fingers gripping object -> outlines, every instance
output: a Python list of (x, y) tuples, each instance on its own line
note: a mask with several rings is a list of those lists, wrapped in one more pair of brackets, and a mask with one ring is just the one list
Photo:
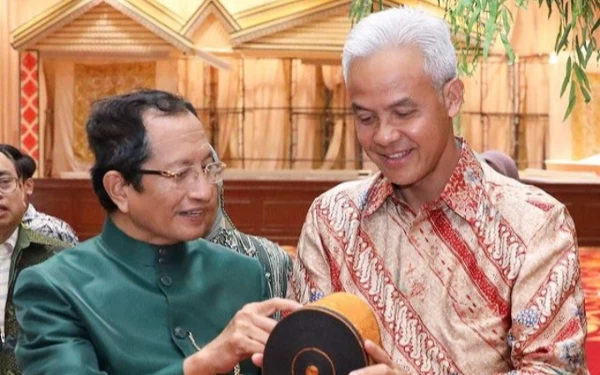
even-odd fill
[(263, 375), (346, 375), (350, 372), (371, 365), (371, 360), (364, 349), (364, 341), (368, 339), (381, 346), (380, 333), (376, 318), (369, 305), (358, 297), (347, 293), (334, 293), (288, 315), (277, 324), (268, 338), (264, 352)]

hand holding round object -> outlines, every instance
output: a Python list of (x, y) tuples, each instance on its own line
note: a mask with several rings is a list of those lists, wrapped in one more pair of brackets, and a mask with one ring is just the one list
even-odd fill
[(352, 371), (370, 365), (371, 361), (364, 349), (364, 341), (368, 339), (381, 346), (380, 333), (376, 318), (368, 304), (358, 297), (348, 293), (334, 293), (288, 315), (277, 324), (271, 333), (265, 347), (263, 367), (263, 375), (346, 375)]

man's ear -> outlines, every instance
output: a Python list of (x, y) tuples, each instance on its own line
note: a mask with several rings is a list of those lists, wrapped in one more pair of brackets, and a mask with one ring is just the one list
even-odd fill
[(34, 188), (34, 183), (33, 178), (29, 178), (24, 181), (24, 191), (27, 196), (31, 196), (33, 192)]
[(452, 118), (456, 117), (459, 113), (463, 100), (464, 88), (464, 84), (459, 78), (455, 78), (448, 82), (447, 82), (444, 88), (444, 101), (447, 108), (448, 116)]
[(127, 188), (128, 184), (124, 179), (122, 175), (118, 171), (111, 170), (106, 173), (103, 178), (103, 185), (107, 193), (111, 199), (115, 204), (120, 211), (127, 214), (129, 209), (128, 204), (128, 192), (129, 192)]

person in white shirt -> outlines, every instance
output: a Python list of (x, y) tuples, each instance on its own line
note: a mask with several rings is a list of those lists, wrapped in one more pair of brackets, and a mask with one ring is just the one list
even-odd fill
[(42, 262), (56, 252), (70, 246), (63, 242), (32, 231), (21, 224), (25, 212), (27, 207), (25, 181), (24, 176), (20, 173), (15, 160), (6, 145), (0, 145), (0, 339), (0, 374), (19, 374), (14, 354), (15, 345), (19, 327), (16, 319), (12, 302), (12, 293), (17, 276), (22, 269)]
[(35, 161), (32, 157), (24, 153), (14, 146), (7, 144), (0, 144), (1, 148), (10, 154), (15, 162), (15, 167), (22, 176), (24, 181), (25, 201), (27, 205), (27, 209), (22, 219), (22, 223), (32, 230), (41, 234), (61, 240), (74, 246), (79, 242), (77, 235), (71, 226), (63, 220), (36, 210), (36, 209), (30, 201), (34, 188), (34, 183), (33, 176), (37, 168)]

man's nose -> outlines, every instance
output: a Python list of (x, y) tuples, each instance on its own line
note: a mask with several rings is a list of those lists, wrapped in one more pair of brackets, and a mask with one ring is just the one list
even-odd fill
[(395, 127), (386, 119), (383, 119), (377, 128), (373, 137), (373, 141), (377, 144), (382, 147), (386, 147), (393, 143), (397, 142), (402, 136), (401, 132)]
[(214, 185), (209, 183), (205, 175), (203, 170), (198, 171), (194, 171), (194, 178), (189, 188), (189, 192), (190, 198), (198, 200), (207, 201), (212, 197)]

